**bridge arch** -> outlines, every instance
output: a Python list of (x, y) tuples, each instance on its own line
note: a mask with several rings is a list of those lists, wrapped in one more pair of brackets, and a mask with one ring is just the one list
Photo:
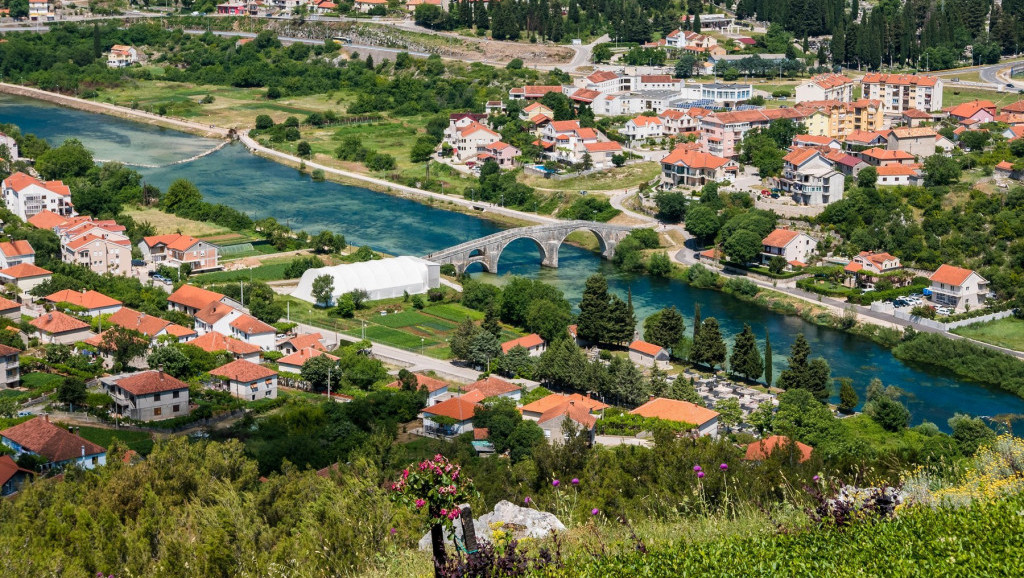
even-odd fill
[(520, 240), (527, 240), (532, 241), (540, 253), (542, 266), (557, 267), (559, 244), (554, 244), (550, 241), (545, 241), (539, 240), (536, 236), (529, 234), (522, 235), (513, 237), (504, 242), (495, 250), (492, 258), (493, 268), (492, 272), (498, 274), (498, 264), (501, 256), (508, 246)]

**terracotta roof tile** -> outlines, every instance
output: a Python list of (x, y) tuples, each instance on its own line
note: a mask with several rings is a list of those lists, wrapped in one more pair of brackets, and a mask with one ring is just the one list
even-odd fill
[(220, 301), (214, 301), (197, 311), (194, 316), (196, 319), (212, 325), (229, 314), (238, 311), (229, 305)]
[(272, 326), (259, 320), (252, 316), (247, 314), (242, 314), (230, 323), (230, 327), (238, 330), (247, 335), (270, 333), (276, 333), (276, 329)]
[(244, 383), (277, 376), (278, 372), (252, 362), (240, 359), (236, 360), (208, 372), (214, 376)]
[[(428, 376), (419, 373), (415, 373), (417, 381), (417, 387), (425, 387), (428, 393), (433, 393), (442, 389), (447, 388), (449, 384), (441, 380)], [(399, 379), (386, 385), (386, 387), (396, 389), (400, 388), (402, 384)]]
[(321, 349), (325, 349), (322, 343), (323, 335), (319, 332), (314, 332), (297, 335), (293, 337), (285, 339), (278, 343), (279, 346), (289, 344), (296, 350), (304, 349), (310, 347)]
[(553, 408), (564, 404), (572, 400), (577, 405), (585, 407), (591, 412), (599, 411), (611, 407), (599, 401), (576, 393), (569, 395), (554, 393), (525, 405), (520, 408), (522, 412), (538, 413), (542, 414)]
[(110, 315), (107, 319), (107, 323), (127, 329), (137, 331), (151, 338), (155, 337), (160, 333), (172, 325), (170, 321), (134, 310), (126, 307), (123, 307), (116, 312)]
[(188, 389), (189, 385), (162, 371), (153, 370), (141, 372), (123, 377), (115, 381), (118, 386), (134, 395), (143, 395), (184, 389)]
[(464, 396), (452, 398), (424, 409), (423, 413), (429, 415), (433, 415), (446, 417), (457, 420), (459, 422), (470, 420), (474, 417), (475, 408), (479, 405), (476, 403), (468, 400)]
[(935, 86), (938, 78), (930, 76), (915, 75), (897, 74), (869, 73), (862, 78), (862, 83), (867, 84), (875, 84), (880, 83), (902, 85)]
[(51, 275), (52, 272), (30, 263), (22, 263), (5, 269), (0, 270), (0, 276), (16, 279), (23, 279)]
[[(777, 450), (786, 447), (791, 443), (789, 437), (774, 435), (767, 438), (753, 442), (746, 447), (745, 460), (756, 461), (762, 461)], [(799, 462), (802, 463), (810, 459), (813, 449), (811, 446), (799, 442), (795, 442), (800, 456)]]
[(34, 319), (29, 322), (35, 328), (45, 333), (52, 334), (56, 334), (87, 329), (91, 326), (58, 310), (53, 312), (45, 313)]
[(316, 357), (325, 356), (332, 361), (338, 361), (339, 358), (320, 349), (309, 347), (295, 352), (278, 360), (278, 365), (288, 365), (300, 367), (307, 361)]
[(118, 306), (122, 305), (122, 302), (95, 291), (91, 290), (83, 291), (77, 291), (69, 289), (65, 289), (46, 296), (44, 299), (53, 303), (58, 303), (63, 302), (82, 307), (89, 310)]
[(195, 309), (200, 310), (213, 302), (222, 300), (225, 296), (222, 294), (189, 285), (182, 285), (166, 299), (170, 302), (178, 304)]
[(544, 412), (538, 419), (538, 424), (542, 424), (564, 416), (583, 426), (588, 430), (593, 428), (597, 421), (597, 417), (592, 415), (587, 407), (580, 405), (576, 405), (574, 400), (568, 400)]
[(584, 143), (584, 148), (590, 152), (610, 152), (621, 151), (622, 149), (621, 145), (617, 142), (613, 141), (605, 141), (607, 142)]
[(797, 231), (786, 229), (776, 229), (761, 241), (763, 245), (771, 247), (785, 247), (801, 234)]
[(511, 349), (518, 345), (528, 349), (544, 345), (544, 341), (538, 334), (534, 333), (522, 337), (505, 342), (501, 344), (502, 351), (507, 354)]
[(487, 397), (493, 397), (522, 390), (521, 386), (504, 380), (494, 376), (490, 376), (466, 386), (466, 391), (479, 391)]
[(1, 431), (0, 436), (6, 437), (26, 449), (36, 454), (43, 456), (52, 462), (61, 462), (81, 457), (83, 445), (87, 456), (102, 454), (106, 452), (105, 448), (78, 436), (70, 433), (66, 430), (48, 422), (42, 417), (37, 417)]
[(13, 477), (19, 473), (28, 474), (34, 474), (34, 472), (20, 467), (17, 464), (10, 455), (0, 455), (0, 487), (10, 481)]
[(231, 337), (222, 335), (221, 333), (215, 331), (211, 331), (186, 343), (193, 345), (207, 352), (224, 351), (236, 355), (251, 355), (260, 351), (259, 347)]
[(66, 217), (61, 216), (48, 210), (43, 210), (29, 218), (27, 222), (32, 225), (40, 229), (51, 230), (59, 226), (67, 220)]
[(972, 270), (966, 269), (946, 264), (942, 264), (929, 278), (930, 281), (935, 282), (942, 283), (953, 286), (961, 286), (972, 274), (976, 273)]
[(16, 191), (20, 191), (29, 186), (34, 185), (44, 188), (54, 193), (64, 196), (71, 197), (70, 189), (61, 181), (42, 181), (24, 173), (20, 172), (13, 173), (4, 181), (7, 186)]
[(26, 240), (14, 240), (16, 241), (0, 242), (0, 253), (3, 253), (7, 258), (36, 254), (30, 243)]
[(690, 168), (709, 169), (717, 169), (729, 163), (730, 160), (707, 153), (680, 148), (676, 148), (668, 155), (661, 160), (661, 164), (684, 165)]
[(632, 414), (650, 418), (656, 418), (671, 421), (688, 423), (700, 426), (718, 417), (718, 412), (684, 401), (662, 398), (656, 398), (629, 412)]

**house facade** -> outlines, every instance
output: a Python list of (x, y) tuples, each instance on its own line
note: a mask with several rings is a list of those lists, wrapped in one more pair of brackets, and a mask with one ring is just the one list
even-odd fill
[(448, 143), (453, 148), (453, 156), (460, 161), (474, 160), (484, 147), (501, 140), (501, 135), (475, 120), (463, 119), (458, 122), (452, 122), (445, 132), (444, 142)]
[(189, 285), (182, 285), (167, 298), (168, 306), (168, 310), (182, 312), (188, 315), (194, 315), (212, 303), (222, 301), (226, 295)]
[(482, 163), (492, 159), (501, 169), (510, 169), (515, 168), (517, 160), (522, 152), (516, 147), (502, 141), (498, 141), (483, 146), (478, 156), (478, 160)]
[(526, 349), (528, 353), (531, 357), (536, 357), (541, 355), (546, 349), (546, 343), (538, 334), (534, 333), (502, 343), (501, 346), (503, 354), (506, 354), (516, 346), (520, 346)]
[(123, 45), (114, 45), (107, 54), (107, 66), (110, 68), (123, 68), (139, 62), (137, 49), (131, 46)]
[(20, 355), (21, 351), (11, 346), (0, 344), (0, 388), (13, 388), (18, 386), (21, 377), (20, 368)]
[(9, 210), (25, 221), (41, 211), (48, 210), (61, 216), (68, 217), (75, 215), (70, 189), (61, 181), (42, 181), (21, 172), (15, 172), (1, 182), (4, 202)]
[(803, 266), (809, 263), (816, 249), (817, 241), (804, 233), (788, 229), (776, 229), (762, 240), (762, 261), (767, 264), (773, 256), (781, 256), (791, 265)]
[(979, 308), (984, 306), (989, 291), (988, 281), (972, 270), (943, 264), (929, 278), (931, 285), (931, 299), (934, 304), (952, 307), (958, 312)]
[(877, 167), (876, 186), (918, 186), (922, 185), (924, 180), (921, 169), (915, 166), (896, 164), (892, 164)]
[(147, 421), (156, 421), (183, 416), (190, 414), (189, 385), (162, 371), (152, 370), (142, 372), (105, 377), (100, 380), (104, 391), (113, 399), (116, 406), (116, 413), (134, 420)]
[(926, 127), (913, 128), (909, 127), (900, 127), (890, 131), (887, 141), (887, 149), (903, 151), (923, 160), (936, 153), (936, 140), (937, 134), (932, 128)]
[(636, 340), (629, 345), (629, 358), (634, 364), (646, 367), (656, 367), (664, 369), (670, 367), (670, 357), (668, 351), (663, 347), (641, 340)]
[(43, 467), (49, 469), (76, 466), (85, 469), (92, 469), (106, 464), (106, 449), (49, 422), (49, 416), (37, 417), (22, 423), (0, 431), (0, 441), (14, 451), (15, 457), (26, 453), (42, 457), (47, 460)]
[(825, 205), (843, 199), (845, 176), (834, 168), (834, 164), (818, 149), (797, 147), (784, 157), (783, 175), (778, 179), (779, 188), (789, 193), (797, 203), (805, 205)]
[(236, 360), (208, 372), (220, 381), (213, 386), (229, 392), (234, 397), (244, 400), (251, 401), (268, 398), (273, 399), (277, 398), (278, 372), (252, 362), (241, 360)]
[(99, 274), (129, 275), (131, 271), (131, 243), (125, 232), (126, 228), (112, 220), (97, 221), (90, 217), (75, 217), (67, 220), (54, 228), (61, 241), (61, 257), (63, 262), (82, 265)]
[(861, 79), (862, 97), (882, 101), (885, 115), (898, 118), (905, 110), (914, 109), (929, 112), (942, 110), (943, 82), (939, 77), (918, 75), (870, 73)]
[(0, 242), (0, 269), (5, 269), (23, 263), (35, 264), (35, 252), (30, 243), (26, 240), (14, 240), (12, 241)]
[(52, 277), (52, 272), (32, 264), (22, 263), (5, 269), (0, 269), (0, 281), (4, 284), (12, 283), (18, 288), (19, 292), (26, 293), (35, 287), (44, 282)]
[(621, 133), (629, 138), (632, 142), (650, 139), (660, 140), (665, 134), (664, 125), (660, 117), (654, 116), (647, 116), (641, 115), (627, 121), (622, 129)]
[(219, 248), (211, 243), (199, 240), (191, 236), (179, 234), (168, 234), (156, 236), (146, 237), (137, 244), (146, 262), (178, 268), (183, 265), (189, 265), (191, 272), (200, 272), (216, 270), (220, 269), (219, 258)]
[(844, 102), (852, 102), (854, 80), (840, 74), (827, 73), (813, 76), (808, 81), (796, 86), (795, 97), (798, 104), (805, 101), (828, 100), (834, 100)]
[(103, 314), (112, 314), (121, 309), (122, 303), (99, 292), (88, 290), (77, 291), (69, 289), (65, 289), (46, 296), (44, 300), (54, 305), (65, 303), (84, 309), (84, 313), (93, 317)]
[(766, 127), (774, 120), (787, 118), (796, 123), (802, 122), (806, 116), (806, 112), (796, 109), (766, 109), (764, 110), (748, 110), (720, 113), (714, 113), (704, 116), (700, 121), (701, 145), (703, 150), (711, 154), (722, 157), (735, 157), (738, 153), (737, 147), (749, 130)]
[(473, 431), (473, 419), (476, 408), (479, 404), (459, 396), (430, 406), (423, 410), (422, 417), (424, 430), (429, 433), (433, 433), (448, 436), (454, 436)]
[(680, 185), (699, 188), (710, 182), (721, 182), (726, 180), (729, 172), (736, 170), (736, 163), (726, 158), (716, 156), (712, 154), (682, 148), (678, 148), (661, 160), (662, 170), (662, 185), (666, 187), (676, 187)]
[(39, 339), (41, 343), (70, 345), (76, 342), (86, 340), (93, 336), (90, 325), (59, 311), (45, 312), (38, 317), (28, 322), (34, 328), (33, 332)]

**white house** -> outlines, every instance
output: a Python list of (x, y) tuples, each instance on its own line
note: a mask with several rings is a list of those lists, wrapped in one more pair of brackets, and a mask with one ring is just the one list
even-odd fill
[(244, 400), (251, 401), (268, 398), (273, 399), (277, 397), (277, 388), (278, 372), (252, 362), (239, 359), (210, 371), (210, 375), (221, 380), (219, 387), (227, 391), (234, 397)]
[(663, 347), (641, 340), (635, 340), (629, 346), (629, 359), (636, 364), (645, 367), (658, 367), (664, 369), (670, 367), (670, 359), (668, 351)]
[(75, 215), (70, 189), (61, 181), (43, 181), (21, 172), (17, 172), (4, 179), (1, 184), (4, 202), (9, 210), (23, 220), (27, 220), (41, 211), (48, 210), (58, 215), (66, 217)]
[(275, 349), (276, 341), (276, 329), (272, 326), (248, 314), (243, 313), (237, 316), (229, 323), (230, 335), (235, 338), (250, 344), (258, 346), (264, 351), (271, 351)]
[(597, 417), (591, 414), (589, 408), (584, 405), (579, 405), (573, 400), (568, 400), (548, 410), (537, 418), (537, 424), (541, 429), (549, 443), (564, 443), (567, 438), (568, 422), (573, 422), (576, 430), (584, 432), (588, 440), (592, 444), (596, 436), (596, 429)]
[(13, 240), (15, 241), (0, 242), (0, 269), (5, 269), (21, 263), (35, 264), (35, 252), (30, 243), (26, 240)]
[(123, 45), (114, 45), (108, 54), (107, 61), (107, 66), (111, 68), (123, 68), (129, 66), (138, 62), (138, 53), (135, 47)]
[(198, 336), (197, 333), (191, 329), (171, 322), (165, 319), (143, 313), (127, 307), (119, 307), (117, 311), (106, 318), (106, 326), (116, 326), (138, 332), (146, 336), (155, 344), (159, 338), (166, 336), (173, 337), (174, 342), (183, 343)]
[(208, 331), (203, 335), (186, 342), (210, 353), (219, 352), (226, 352), (235, 359), (241, 359), (255, 363), (259, 361), (261, 349), (258, 346), (252, 345), (231, 337), (226, 336), (216, 331)]
[(188, 315), (194, 315), (212, 303), (222, 301), (226, 295), (189, 285), (183, 285), (167, 297), (168, 305), (168, 310), (182, 312)]
[(35, 329), (31, 332), (36, 335), (42, 343), (51, 344), (62, 344), (67, 345), (86, 340), (93, 336), (90, 325), (60, 311), (52, 311), (43, 313), (28, 323)]
[(337, 362), (339, 358), (324, 351), (313, 347), (310, 347), (297, 351), (278, 360), (278, 369), (283, 372), (300, 375), (304, 364), (311, 359), (324, 356), (332, 362)]
[(671, 109), (665, 110), (659, 114), (663, 124), (663, 132), (667, 135), (683, 135), (697, 132), (699, 127), (699, 120), (713, 111), (698, 107), (691, 107), (682, 109)]
[(654, 116), (647, 116), (641, 115), (627, 121), (622, 129), (621, 133), (627, 136), (632, 141), (640, 141), (648, 139), (661, 139), (665, 134), (664, 125), (660, 117)]
[(32, 264), (26, 263), (22, 263), (17, 265), (0, 270), (0, 281), (4, 284), (11, 283), (15, 284), (20, 292), (27, 292), (38, 285), (48, 280), (52, 277), (52, 272)]
[(877, 174), (876, 181), (876, 186), (918, 186), (922, 185), (924, 180), (921, 169), (915, 166), (910, 166), (898, 164), (893, 164), (889, 165), (876, 167)]
[(189, 397), (189, 385), (162, 371), (152, 370), (129, 374), (124, 374), (101, 378), (101, 382), (104, 392), (111, 396), (116, 406), (115, 413), (140, 421), (155, 421), (183, 416), (190, 414)]
[[(414, 373), (417, 381), (417, 389), (426, 389), (428, 396), (426, 402), (426, 406), (430, 406), (435, 404), (448, 393), (449, 384), (441, 380), (419, 373)], [(392, 389), (401, 389), (403, 384), (400, 380), (395, 380), (385, 386)]]
[(48, 469), (72, 465), (87, 469), (92, 469), (106, 464), (106, 449), (49, 422), (49, 416), (37, 417), (22, 423), (0, 431), (0, 441), (13, 450), (16, 456), (26, 453), (42, 457), (48, 460), (44, 466)]
[(219, 264), (219, 248), (215, 245), (187, 235), (177, 234), (168, 234), (155, 236), (145, 237), (137, 244), (145, 262), (177, 268), (184, 264), (188, 264), (192, 272), (199, 272), (215, 270), (221, 268)]
[(444, 141), (452, 147), (454, 156), (460, 161), (474, 160), (485, 146), (501, 140), (501, 135), (476, 121), (471, 121), (462, 126), (453, 123), (445, 132)]
[(475, 411), (479, 404), (459, 396), (433, 405), (423, 410), (422, 415), (424, 430), (431, 433), (438, 433), (442, 435), (453, 436), (468, 432), (473, 431), (473, 419)]
[(961, 311), (983, 307), (988, 293), (988, 281), (974, 271), (949, 265), (943, 264), (929, 277), (932, 302), (937, 305), (953, 307), (957, 311)]
[(66, 303), (83, 308), (85, 313), (93, 317), (103, 314), (113, 314), (122, 308), (122, 302), (92, 290), (77, 291), (69, 289), (65, 289), (46, 296), (44, 300), (54, 305), (61, 303)]
[(806, 266), (809, 262), (816, 249), (817, 241), (804, 233), (788, 229), (776, 229), (762, 240), (762, 259), (765, 264), (774, 256), (782, 256), (791, 266)]
[(16, 139), (0, 131), (0, 146), (6, 146), (7, 148), (9, 159), (13, 161), (19, 159), (19, 150)]
[(198, 335), (201, 336), (209, 332), (215, 331), (224, 335), (228, 335), (232, 334), (231, 323), (244, 313), (227, 304), (220, 301), (215, 301), (210, 303), (200, 311), (197, 311), (194, 315), (195, 322), (194, 326)]
[(538, 334), (534, 333), (522, 337), (501, 343), (502, 352), (506, 354), (516, 346), (520, 346), (526, 349), (530, 356), (534, 357), (539, 356), (546, 350), (546, 343)]
[(930, 112), (942, 110), (943, 82), (939, 77), (901, 74), (869, 73), (861, 79), (863, 98), (882, 101), (885, 114), (889, 116), (900, 116), (907, 108)]
[(797, 103), (812, 101), (833, 100), (843, 102), (852, 102), (854, 81), (844, 75), (831, 73), (814, 75), (807, 81), (797, 86), (795, 95)]
[(522, 398), (522, 387), (514, 383), (493, 376), (488, 377), (477, 381), (464, 387), (467, 392), (479, 392), (481, 399), (496, 397), (502, 397), (518, 401)]
[(693, 424), (699, 435), (717, 436), (719, 419), (719, 413), (709, 409), (684, 401), (662, 398), (651, 396), (649, 401), (629, 413), (647, 418), (654, 418), (681, 423)]

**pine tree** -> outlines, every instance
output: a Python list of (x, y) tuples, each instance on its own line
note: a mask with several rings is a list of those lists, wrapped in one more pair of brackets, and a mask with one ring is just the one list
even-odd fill
[(812, 393), (820, 402), (826, 402), (829, 396), (828, 383), (830, 375), (830, 369), (826, 361), (820, 358), (809, 360), (811, 350), (808, 342), (802, 334), (798, 335), (791, 349), (788, 368), (780, 376), (780, 387), (786, 390), (795, 389), (805, 389)]
[(838, 408), (842, 413), (851, 413), (859, 402), (859, 397), (853, 386), (852, 378), (840, 378), (840, 389), (839, 393), (840, 401)]
[(701, 327), (702, 320), (701, 319), (701, 313), (700, 304), (696, 302), (694, 313), (694, 324), (692, 332), (692, 342), (696, 343)]
[(735, 340), (730, 361), (730, 367), (732, 372), (752, 380), (760, 378), (764, 371), (763, 360), (760, 352), (757, 346), (756, 339), (749, 325), (744, 323), (744, 328)]
[(709, 366), (713, 369), (718, 365), (722, 365), (726, 360), (727, 354), (726, 345), (722, 337), (717, 319), (710, 317), (702, 322), (701, 329), (694, 341), (691, 351), (691, 361)]
[(474, 11), (474, 24), (478, 30), (485, 30), (489, 28), (489, 22), (488, 11), (483, 1), (474, 1), (473, 3)]
[(636, 321), (632, 310), (629, 305), (616, 295), (611, 295), (608, 306), (607, 327), (604, 341), (619, 344), (632, 341), (635, 334)]
[(766, 344), (764, 354), (764, 373), (766, 385), (771, 388), (773, 381), (773, 359), (769, 333), (766, 328), (766, 338), (765, 340)]
[(695, 14), (692, 25), (692, 31), (696, 33), (701, 33), (701, 27), (700, 14)]
[(684, 21), (683, 26), (683, 31), (691, 31), (692, 29), (691, 22), (689, 14), (687, 14)]
[(579, 338), (585, 341), (596, 343), (602, 342), (607, 332), (607, 322), (609, 315), (609, 297), (606, 277), (600, 274), (595, 274), (588, 278), (579, 305), (580, 313), (577, 321)]
[(499, 315), (496, 306), (492, 304), (487, 310), (481, 326), (483, 330), (488, 332), (500, 339), (501, 335), (501, 328), (499, 322)]
[(685, 326), (683, 317), (673, 305), (656, 313), (644, 321), (644, 340), (666, 348), (675, 347), (683, 337)]

